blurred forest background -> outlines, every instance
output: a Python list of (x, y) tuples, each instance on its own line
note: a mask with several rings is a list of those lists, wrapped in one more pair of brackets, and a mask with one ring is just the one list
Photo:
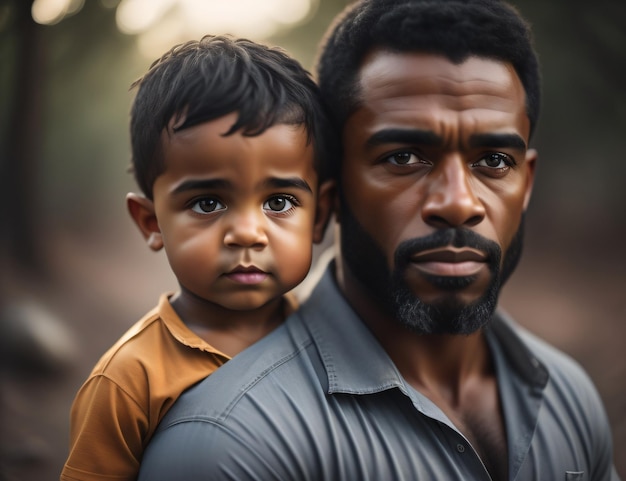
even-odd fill
[[(129, 164), (128, 113), (133, 94), (129, 84), (144, 73), (152, 61), (174, 43), (210, 33), (232, 33), (284, 47), (312, 69), (317, 44), (331, 19), (348, 0), (93, 0), (0, 0), (0, 480), (56, 480), (67, 452), (68, 414), (73, 395), (98, 358), (126, 329), (156, 303), (159, 293), (177, 288), (163, 254), (151, 254), (125, 212), (124, 194), (136, 189), (127, 168)], [(544, 76), (543, 111), (534, 143), (540, 154), (538, 177), (527, 221), (527, 239), (523, 261), (504, 291), (500, 304), (522, 324), (572, 355), (588, 370), (603, 398), (613, 430), (616, 463), (622, 477), (626, 477), (626, 274), (626, 0), (513, 0), (533, 25)]]

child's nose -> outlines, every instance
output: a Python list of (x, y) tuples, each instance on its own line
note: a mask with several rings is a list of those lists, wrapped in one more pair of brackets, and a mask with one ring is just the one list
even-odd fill
[(266, 219), (261, 209), (257, 211), (250, 209), (249, 210), (233, 215), (224, 236), (224, 245), (228, 247), (235, 248), (240, 247), (261, 249), (268, 245), (268, 240), (266, 230)]

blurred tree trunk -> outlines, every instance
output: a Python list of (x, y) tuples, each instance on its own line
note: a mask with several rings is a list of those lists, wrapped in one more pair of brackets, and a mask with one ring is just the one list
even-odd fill
[(6, 136), (6, 151), (0, 170), (0, 217), (2, 227), (0, 231), (3, 253), (14, 267), (42, 275), (44, 269), (38, 232), (41, 216), (38, 211), (45, 208), (45, 202), (40, 207), (36, 187), (38, 157), (42, 140), (41, 130), (43, 109), (42, 104), (46, 84), (43, 80), (41, 31), (43, 27), (33, 21), (31, 15), (32, 1), (16, 0), (12, 3), (12, 23), (10, 31), (14, 48), (12, 72), (14, 77), (9, 80), (11, 94), (6, 96), (9, 103)]

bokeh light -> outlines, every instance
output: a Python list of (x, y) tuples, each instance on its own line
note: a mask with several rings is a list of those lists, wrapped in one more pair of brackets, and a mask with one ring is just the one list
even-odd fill
[[(172, 0), (100, 0), (108, 8), (116, 8), (116, 23), (119, 30), (128, 35), (136, 36), (139, 51), (144, 57), (151, 58), (158, 56), (175, 44), (192, 39), (197, 39), (207, 34), (229, 34), (261, 41), (271, 37), (282, 30), (292, 28), (309, 20), (315, 13), (319, 5), (319, 0)], [(32, 16), (35, 22), (46, 25), (53, 25), (80, 11), (84, 5), (84, 0), (34, 0), (32, 8)]]
[(39, 24), (50, 25), (56, 24), (68, 16), (70, 16), (80, 11), (84, 5), (84, 0), (35, 0), (31, 9), (33, 20)]
[(307, 20), (315, 11), (318, 5), (318, 0), (232, 0), (228, 2), (217, 0), (122, 0), (117, 8), (116, 17), (118, 29), (127, 34), (136, 35), (140, 51), (144, 55), (151, 58), (159, 55), (173, 45), (191, 39), (196, 39), (206, 34), (230, 34), (258, 40), (267, 39), (282, 29), (291, 28)]

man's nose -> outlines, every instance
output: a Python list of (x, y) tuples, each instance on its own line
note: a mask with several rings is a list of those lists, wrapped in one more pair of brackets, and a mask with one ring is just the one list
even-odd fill
[(266, 227), (267, 220), (261, 208), (253, 209), (249, 208), (239, 212), (231, 213), (224, 237), (224, 246), (234, 248), (239, 247), (261, 249), (267, 246), (268, 242)]
[(437, 228), (472, 226), (481, 222), (485, 216), (485, 207), (477, 195), (472, 184), (472, 174), (471, 169), (461, 157), (456, 155), (451, 155), (441, 161), (429, 175), (430, 183), (427, 188), (427, 194), (422, 210), (423, 221)]

